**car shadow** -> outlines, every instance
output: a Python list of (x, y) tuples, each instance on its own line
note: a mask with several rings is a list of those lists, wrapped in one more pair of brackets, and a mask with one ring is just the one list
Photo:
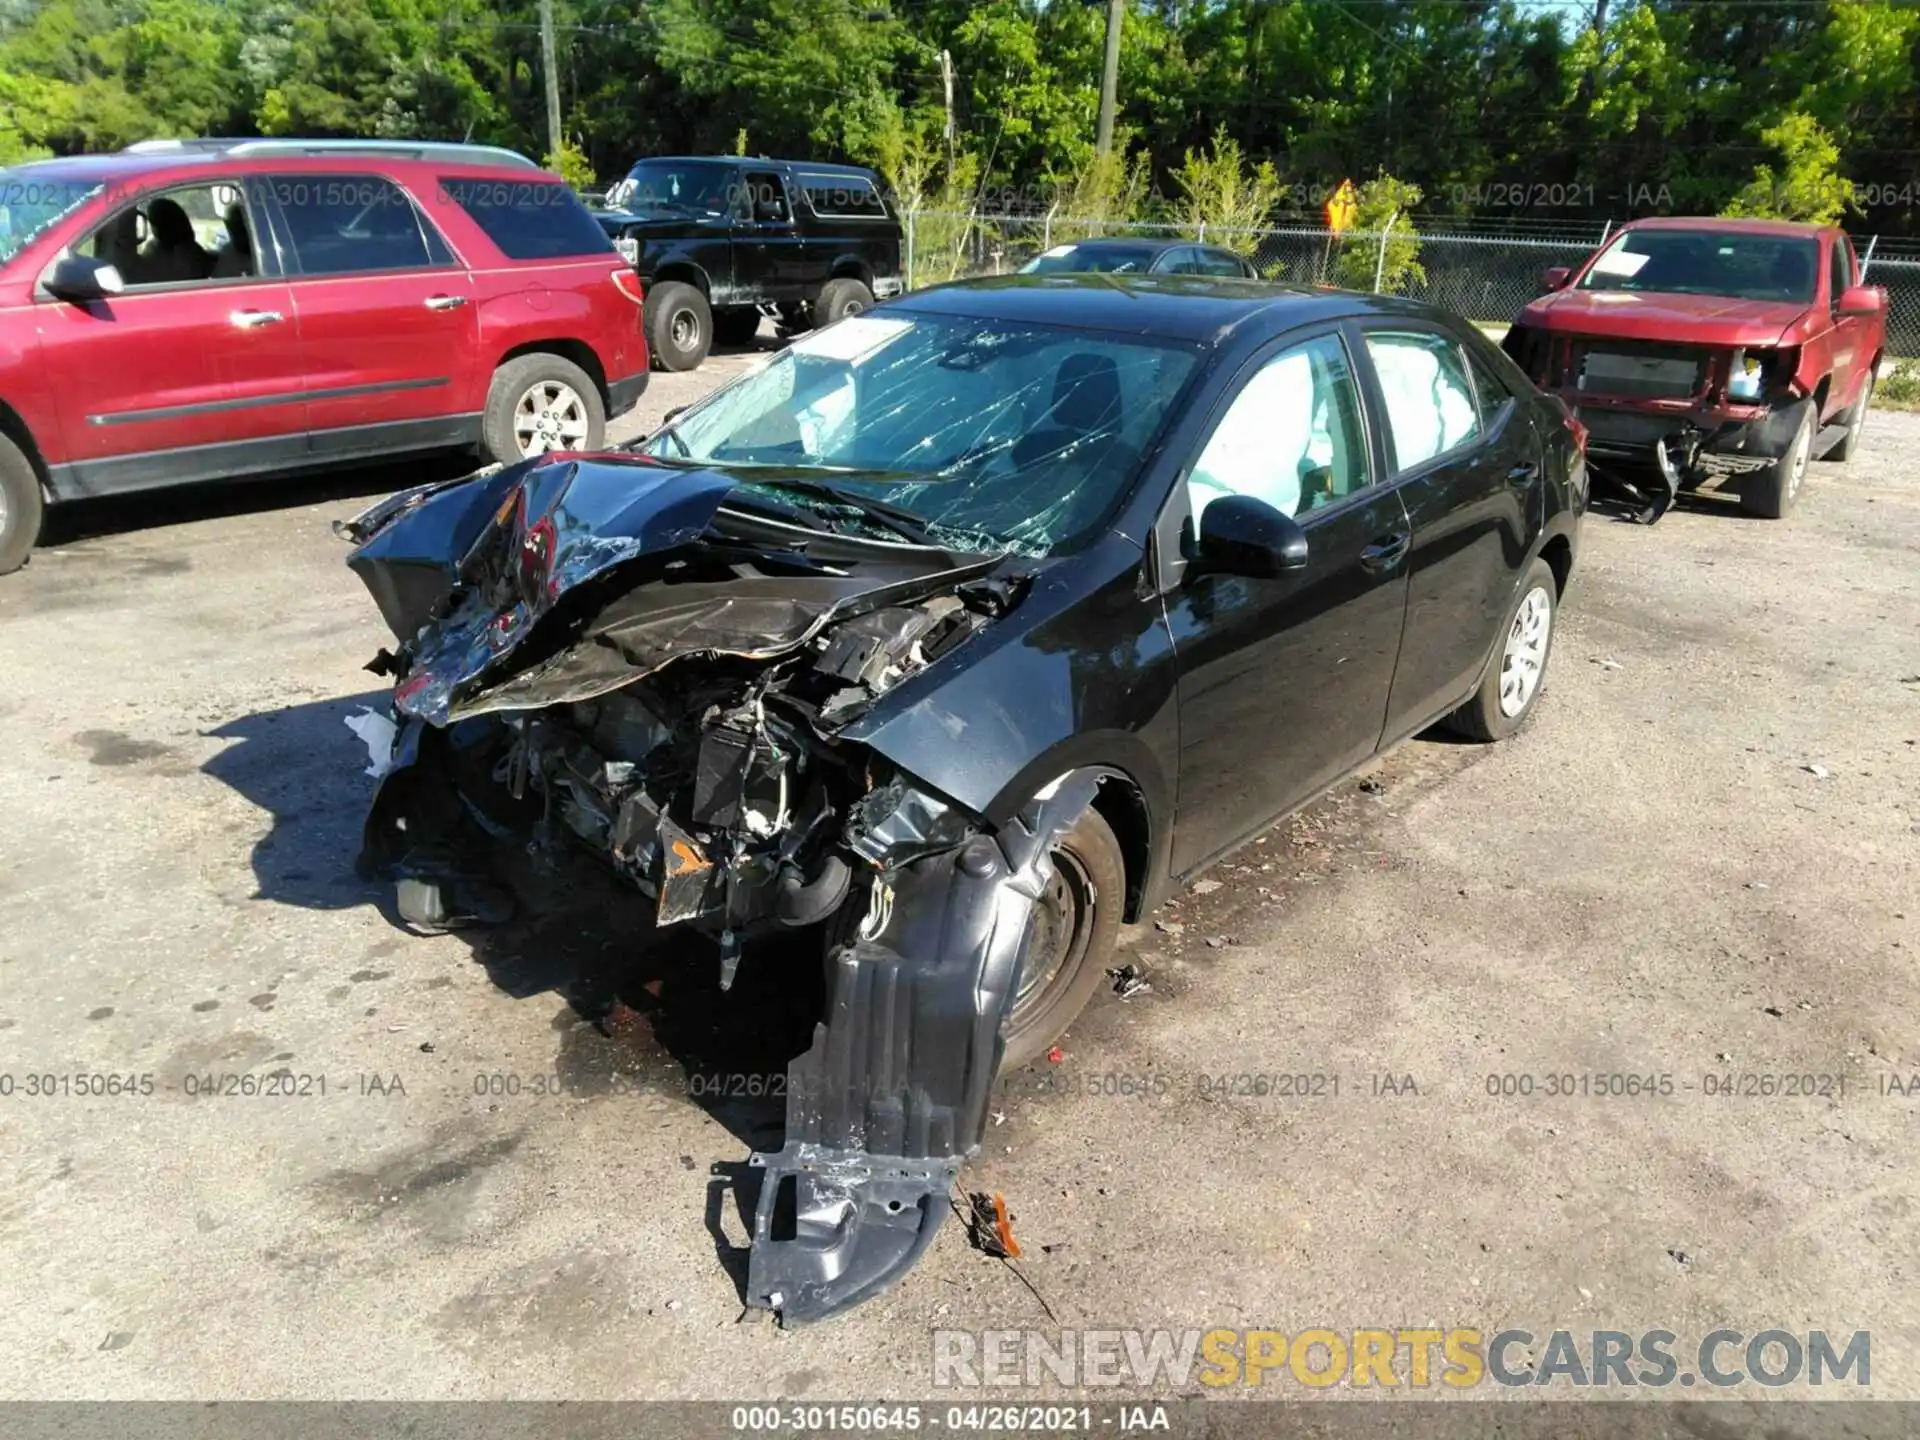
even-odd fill
[(299, 471), (166, 487), (134, 493), (66, 501), (47, 508), (40, 544), (46, 547), (164, 526), (313, 505), (346, 499), (377, 499), (414, 484), (454, 478), (472, 471), (479, 462), (469, 451), (454, 450), (320, 471)]
[[(651, 901), (583, 851), (539, 859), (517, 856), (501, 877), (514, 895), (513, 914), (504, 924), (452, 931), (500, 992), (521, 1001), (558, 997), (553, 1071), (569, 1094), (591, 1097), (640, 1091), (688, 1098), (752, 1149), (777, 1149), (784, 1133), (787, 1063), (807, 1047), (824, 1002), (824, 946), (818, 930), (782, 931), (747, 943), (732, 988), (721, 990), (716, 943), (684, 927), (657, 928)], [(394, 904), (394, 884), (356, 873), (364, 820), (375, 791), (367, 747), (345, 722), (365, 709), (385, 714), (390, 692), (377, 690), (246, 714), (204, 733), (231, 743), (200, 767), (271, 818), (251, 854), (256, 900), (325, 912), (372, 905), (396, 928), (410, 931)]]

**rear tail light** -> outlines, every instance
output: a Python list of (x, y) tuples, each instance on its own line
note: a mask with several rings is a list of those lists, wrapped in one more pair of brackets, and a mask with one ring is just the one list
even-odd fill
[(644, 291), (642, 283), (636, 272), (629, 268), (624, 267), (611, 272), (610, 278), (617, 289), (633, 303), (644, 305)]

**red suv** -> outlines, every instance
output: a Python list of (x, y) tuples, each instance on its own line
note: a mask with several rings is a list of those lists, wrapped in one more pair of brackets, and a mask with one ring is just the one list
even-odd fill
[(640, 281), (571, 190), (521, 156), (493, 147), (344, 141), (148, 142), (120, 154), (51, 160), (0, 170), (0, 574), (24, 562), (39, 529), (43, 503), (222, 477), (269, 474), (444, 447), (475, 446), (492, 461), (603, 445), (606, 418), (633, 406), (648, 381)]
[[(1536, 382), (1571, 405), (1589, 433), (1588, 455), (1597, 476), (1615, 481), (1648, 506), (1645, 518), (1655, 519), (1681, 489), (1716, 488), (1735, 491), (1748, 512), (1777, 519), (1791, 509), (1813, 457), (1845, 460), (1857, 446), (1886, 337), (1886, 293), (1859, 283), (1860, 270), (1847, 236), (1839, 228), (1765, 220), (1675, 217), (1634, 221), (1574, 272), (1559, 267), (1545, 273), (1549, 293), (1524, 308), (1503, 345)], [(1631, 477), (1637, 462), (1665, 491), (1649, 501)]]

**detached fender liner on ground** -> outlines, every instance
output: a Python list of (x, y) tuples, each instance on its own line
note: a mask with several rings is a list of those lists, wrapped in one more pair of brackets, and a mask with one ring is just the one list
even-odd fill
[(915, 860), (876, 882), (863, 934), (832, 955), (826, 1013), (809, 1048), (789, 1069), (786, 1139), (780, 1152), (751, 1157), (765, 1173), (755, 1212), (747, 1297), (749, 1305), (775, 1311), (786, 1327), (825, 1318), (882, 1292), (918, 1260), (939, 1228), (960, 1163), (978, 1151), (1003, 1047), (999, 1031), (1010, 1006), (1033, 911), (1052, 875), (1051, 846), (1092, 803), (1099, 777), (1081, 772), (1052, 787), (995, 834), (975, 833), (952, 850)]

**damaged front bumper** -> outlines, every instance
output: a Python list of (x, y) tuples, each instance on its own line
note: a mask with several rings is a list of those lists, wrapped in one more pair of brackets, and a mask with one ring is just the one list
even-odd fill
[(1795, 421), (1786, 404), (1696, 403), (1668, 401), (1608, 401), (1576, 390), (1555, 391), (1587, 429), (1589, 462), (1616, 489), (1651, 509), (1650, 520), (1671, 507), (1680, 492), (1724, 485), (1773, 464), (1790, 446)]
[(1035, 908), (1052, 875), (1051, 845), (1091, 805), (1097, 779), (1083, 774), (1058, 784), (995, 834), (974, 834), (956, 849), (919, 859), (891, 874), (859, 937), (832, 955), (827, 1011), (808, 1050), (789, 1069), (787, 1132), (783, 1150), (751, 1159), (765, 1173), (754, 1220), (747, 1298), (750, 1305), (775, 1311), (787, 1326), (820, 1319), (881, 1292), (916, 1261), (940, 1226), (960, 1163), (978, 1150), (1002, 1053), (1001, 1026), (1011, 1004)]
[(395, 879), (402, 918), (429, 930), (499, 918), (497, 856), (588, 851), (610, 879), (651, 897), (658, 926), (690, 924), (716, 937), (717, 983), (730, 986), (745, 936), (824, 923), (829, 934), (827, 1002), (808, 1049), (790, 1063), (784, 1148), (751, 1157), (760, 1178), (745, 1299), (791, 1325), (821, 1319), (879, 1293), (913, 1265), (937, 1232), (959, 1166), (978, 1150), (1036, 905), (1052, 877), (1051, 847), (1092, 803), (1097, 775), (1065, 775), (998, 827), (840, 733), (894, 686), (954, 653), (1019, 600), (1025, 580), (998, 557), (958, 557), (934, 549), (789, 540), (723, 508), (732, 480), (639, 461), (541, 462), (395, 498), (347, 525), (359, 570), (402, 643), (374, 663), (395, 676), (396, 740), (367, 823), (362, 868)]

